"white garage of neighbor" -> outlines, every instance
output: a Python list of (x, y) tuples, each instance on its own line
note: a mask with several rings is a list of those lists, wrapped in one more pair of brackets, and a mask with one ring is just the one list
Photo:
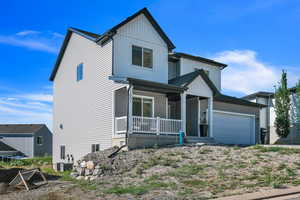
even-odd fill
[(248, 145), (255, 144), (255, 115), (246, 114), (240, 113), (230, 112), (214, 110), (213, 117), (213, 136), (216, 142), (224, 144), (233, 144)]

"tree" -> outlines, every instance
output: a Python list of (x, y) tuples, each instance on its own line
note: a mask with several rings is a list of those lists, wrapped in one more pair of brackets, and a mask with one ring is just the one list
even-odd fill
[(281, 81), (279, 83), (277, 88), (275, 85), (275, 106), (274, 104), (275, 112), (276, 116), (275, 121), (276, 132), (279, 137), (286, 137), (289, 135), (290, 129), (290, 93), (287, 87), (287, 73), (284, 71), (282, 71)]
[(295, 113), (295, 119), (297, 126), (297, 130), (300, 131), (300, 81), (299, 79), (295, 87), (296, 94), (296, 98), (294, 103)]

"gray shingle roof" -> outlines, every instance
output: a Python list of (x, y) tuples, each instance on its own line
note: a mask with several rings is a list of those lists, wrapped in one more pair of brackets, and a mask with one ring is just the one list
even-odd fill
[(273, 97), (274, 95), (274, 93), (272, 92), (268, 92), (260, 91), (255, 93), (242, 97), (242, 99), (249, 100), (253, 99), (257, 97)]
[(1, 124), (0, 127), (0, 133), (11, 134), (9, 133), (14, 134), (34, 133), (36, 132), (44, 126), (46, 125), (44, 124)]
[(1, 141), (0, 142), (0, 151), (17, 151), (17, 150), (10, 146), (6, 144)]

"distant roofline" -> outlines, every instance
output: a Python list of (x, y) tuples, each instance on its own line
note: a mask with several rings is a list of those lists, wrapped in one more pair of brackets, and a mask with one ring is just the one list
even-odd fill
[(256, 92), (243, 97), (242, 98), (242, 99), (246, 99), (249, 100), (253, 99), (257, 97), (274, 97), (274, 93), (272, 92), (258, 91), (260, 92)]
[(174, 56), (175, 57), (179, 58), (181, 57), (197, 61), (209, 64), (220, 67), (223, 69), (229, 65), (215, 61), (214, 60), (202, 57), (189, 54), (181, 52), (174, 52), (173, 54), (169, 54), (170, 57)]

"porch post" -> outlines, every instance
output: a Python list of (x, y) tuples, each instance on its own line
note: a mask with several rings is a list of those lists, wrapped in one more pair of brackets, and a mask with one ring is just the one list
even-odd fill
[(133, 99), (133, 86), (129, 86), (128, 91), (128, 120), (127, 118), (128, 122), (128, 130), (129, 134), (131, 134), (133, 130), (132, 129), (132, 113), (133, 107), (132, 109)]
[(212, 137), (213, 137), (213, 97), (212, 97), (210, 98), (209, 99), (209, 106), (208, 104), (209, 108), (208, 108), (209, 110), (209, 136)]
[(184, 93), (181, 93), (181, 114), (182, 126), (182, 130), (186, 136), (186, 92), (182, 92)]

